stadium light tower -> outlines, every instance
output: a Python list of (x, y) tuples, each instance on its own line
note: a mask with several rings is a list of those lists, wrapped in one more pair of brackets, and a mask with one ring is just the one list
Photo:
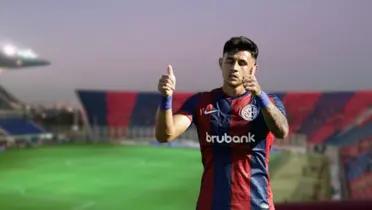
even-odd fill
[(11, 44), (6, 44), (1, 46), (0, 47), (0, 69), (16, 69), (28, 67), (50, 65), (50, 62), (44, 59), (39, 58), (38, 56), (33, 50), (29, 49), (22, 49), (15, 46)]

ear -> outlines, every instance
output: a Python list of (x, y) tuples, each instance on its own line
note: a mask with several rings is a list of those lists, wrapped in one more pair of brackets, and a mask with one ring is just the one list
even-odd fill
[(218, 62), (219, 62), (220, 69), (222, 69), (223, 58), (219, 58)]

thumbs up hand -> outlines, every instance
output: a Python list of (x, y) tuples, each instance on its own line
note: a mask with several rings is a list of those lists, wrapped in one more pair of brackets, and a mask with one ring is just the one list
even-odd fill
[(158, 89), (159, 91), (162, 95), (167, 96), (172, 96), (175, 89), (176, 83), (176, 79), (174, 74), (173, 69), (171, 65), (168, 65), (167, 70), (167, 74), (162, 75), (160, 79), (159, 78)]

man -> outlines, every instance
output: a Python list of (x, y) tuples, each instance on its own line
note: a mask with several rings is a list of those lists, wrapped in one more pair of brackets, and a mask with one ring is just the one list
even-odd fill
[(193, 122), (197, 128), (204, 169), (202, 177), (201, 186), (196, 210), (249, 210), (274, 209), (268, 171), (268, 165), (270, 149), (273, 142), (273, 136), (284, 139), (288, 134), (288, 125), (283, 105), (277, 97), (267, 95), (261, 88), (255, 77), (257, 68), (256, 61), (258, 54), (258, 49), (255, 43), (246, 37), (241, 36), (232, 38), (225, 43), (223, 51), (223, 57), (219, 59), (219, 63), (223, 79), (223, 86), (208, 92), (197, 93), (188, 99), (181, 108), (179, 112), (173, 115), (172, 110), (172, 96), (175, 89), (176, 81), (172, 66), (168, 66), (167, 73), (160, 78), (158, 88), (163, 97), (157, 114), (156, 125), (156, 138), (161, 142), (169, 142), (181, 135)]

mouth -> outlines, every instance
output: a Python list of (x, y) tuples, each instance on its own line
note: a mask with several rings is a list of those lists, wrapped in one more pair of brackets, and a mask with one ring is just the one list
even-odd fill
[(238, 75), (232, 74), (230, 74), (229, 77), (229, 79), (235, 79), (233, 80), (239, 79)]

